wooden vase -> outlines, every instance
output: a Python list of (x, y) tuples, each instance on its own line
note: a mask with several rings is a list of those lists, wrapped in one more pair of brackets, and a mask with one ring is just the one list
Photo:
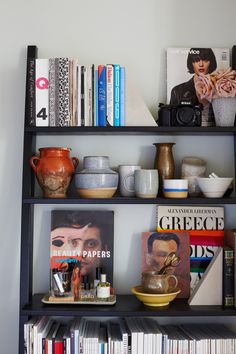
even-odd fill
[(156, 147), (156, 154), (155, 163), (154, 167), (158, 170), (159, 178), (159, 194), (163, 196), (163, 180), (166, 179), (170, 179), (174, 178), (175, 168), (174, 158), (173, 156), (172, 147), (176, 144), (174, 143), (153, 143)]
[(70, 158), (70, 148), (52, 147), (45, 148), (39, 148), (40, 156), (32, 156), (30, 159), (30, 164), (34, 171), (40, 186), (43, 191), (44, 197), (51, 198), (62, 198), (66, 196), (66, 193), (76, 168), (80, 161), (75, 157)]

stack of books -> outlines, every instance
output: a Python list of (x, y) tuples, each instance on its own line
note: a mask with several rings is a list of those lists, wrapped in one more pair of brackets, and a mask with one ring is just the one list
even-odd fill
[(27, 68), (27, 94), (26, 109), (28, 120), (27, 124), (34, 126), (59, 126), (63, 127), (72, 126), (124, 126), (126, 113), (126, 72), (125, 68), (118, 64), (98, 65), (80, 65), (77, 59), (61, 58), (39, 59), (29, 58)]
[(33, 318), (24, 325), (25, 353), (50, 354), (61, 354), (65, 353), (70, 354), (90, 354), (94, 353), (113, 354), (145, 354), (177, 354), (186, 353), (203, 354), (224, 353), (231, 354), (235, 353), (236, 347), (236, 334), (225, 326), (220, 324), (197, 324), (175, 325), (159, 325), (154, 319), (146, 318), (130, 318), (113, 320), (106, 322), (102, 322), (80, 318), (75, 319), (68, 323), (61, 323), (56, 321), (51, 318), (42, 317), (40, 318)]

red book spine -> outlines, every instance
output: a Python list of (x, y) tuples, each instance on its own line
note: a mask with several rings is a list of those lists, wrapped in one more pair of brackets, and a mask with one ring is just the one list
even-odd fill
[(63, 339), (59, 341), (55, 340), (54, 345), (54, 354), (64, 354), (64, 344)]

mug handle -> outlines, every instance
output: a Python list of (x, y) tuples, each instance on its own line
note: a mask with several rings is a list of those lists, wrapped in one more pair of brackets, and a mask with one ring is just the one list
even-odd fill
[(167, 280), (170, 285), (169, 281), (170, 279), (174, 279), (175, 284), (167, 290), (169, 291), (167, 292), (171, 292), (176, 289), (178, 284), (178, 280), (176, 276), (171, 274), (167, 276)]
[(131, 174), (127, 174), (124, 178), (123, 182), (125, 189), (129, 192), (134, 193), (135, 191), (135, 189), (130, 189), (127, 184), (126, 182), (128, 178), (133, 177), (134, 179), (134, 173), (129, 173)]

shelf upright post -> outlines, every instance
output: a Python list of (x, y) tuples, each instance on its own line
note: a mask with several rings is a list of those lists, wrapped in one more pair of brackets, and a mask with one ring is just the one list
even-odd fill
[[(22, 190), (22, 200), (21, 223), (21, 248), (20, 271), (20, 312), (19, 335), (19, 354), (24, 354), (24, 323), (28, 320), (28, 316), (22, 314), (22, 307), (31, 301), (32, 297), (32, 285), (33, 263), (33, 227), (34, 205), (24, 203), (24, 197), (32, 197), (34, 194), (34, 184), (35, 179), (30, 167), (29, 160), (31, 156), (35, 153), (36, 136), (35, 133), (29, 132), (25, 129), (24, 133), (23, 154), (23, 167)], [(29, 59), (36, 59), (37, 49), (35, 46), (29, 46), (27, 53), (27, 67), (26, 90), (26, 94), (25, 101), (27, 106), (29, 98), (28, 81), (28, 65)], [(25, 128), (26, 128), (29, 123), (29, 117), (26, 108), (25, 115)]]

